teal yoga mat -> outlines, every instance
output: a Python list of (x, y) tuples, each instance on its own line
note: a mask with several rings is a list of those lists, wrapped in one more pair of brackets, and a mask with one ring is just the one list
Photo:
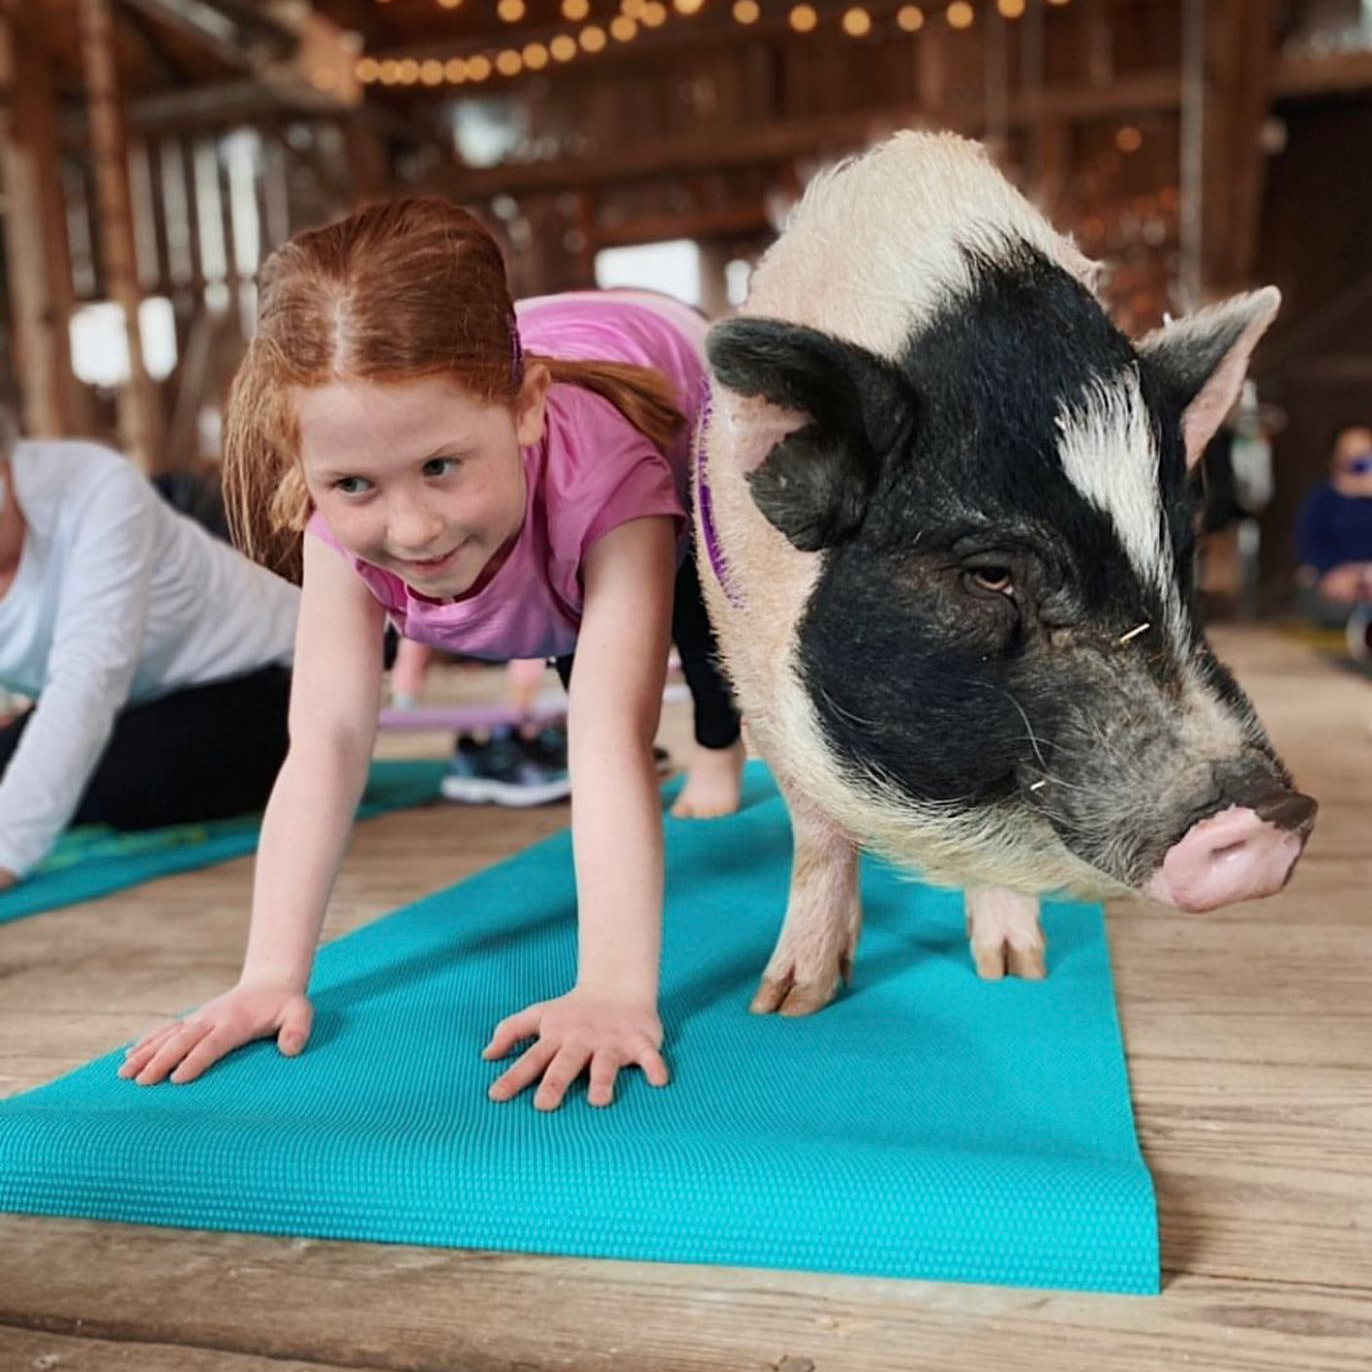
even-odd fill
[(0, 1106), (0, 1209), (168, 1225), (422, 1244), (1145, 1293), (1158, 1289), (1158, 1251), (1152, 1183), (1137, 1150), (1099, 907), (1061, 903), (1048, 905), (1049, 981), (981, 983), (966, 952), (961, 895), (908, 883), (873, 861), (864, 865), (866, 923), (852, 987), (824, 1012), (802, 1020), (750, 1016), (745, 1006), (775, 935), (787, 888), (790, 837), (783, 808), (765, 771), (750, 763), (742, 812), (726, 821), (667, 821), (668, 890), (662, 1006), (673, 1084), (658, 1091), (630, 1073), (609, 1110), (590, 1108), (580, 1087), (555, 1114), (536, 1113), (528, 1094), (497, 1106), (483, 1092), (501, 1068), (479, 1059), (480, 1046), (499, 1017), (566, 988), (575, 967), (570, 841), (564, 833), (324, 948), (313, 980), (316, 1034), (301, 1058), (288, 1061), (268, 1042), (241, 1051), (191, 1085), (141, 1088), (116, 1078), (117, 1052)]
[[(212, 865), (256, 850), (261, 816), (254, 814), (234, 818), (134, 832), (118, 832), (104, 826), (83, 826), (65, 832), (38, 870), (23, 882), (0, 895), (0, 924), (36, 913), (95, 898), (166, 875)], [(440, 760), (396, 760), (375, 760), (358, 813), (359, 819), (436, 800), (446, 764)]]

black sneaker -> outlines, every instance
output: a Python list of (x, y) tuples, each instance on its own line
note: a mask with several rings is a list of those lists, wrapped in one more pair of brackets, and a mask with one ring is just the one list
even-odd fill
[(552, 749), (539, 747), (536, 740), (525, 740), (512, 727), (494, 731), (484, 744), (467, 735), (460, 736), (448, 771), (441, 783), (442, 795), (451, 800), (469, 803), (491, 803), (514, 807), (525, 807), (549, 803), (566, 798), (570, 792), (570, 780), (565, 761), (565, 744), (561, 765)]

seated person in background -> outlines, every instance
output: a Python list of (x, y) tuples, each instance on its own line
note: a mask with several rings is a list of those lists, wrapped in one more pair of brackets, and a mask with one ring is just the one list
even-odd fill
[(1372, 601), (1372, 426), (1350, 424), (1336, 432), (1330, 463), (1330, 477), (1309, 494), (1298, 515), (1296, 538), (1302, 588), (1302, 609), (1318, 623), (1335, 628), (1344, 624), (1357, 604)]
[(130, 463), (109, 449), (81, 441), (14, 441), (12, 424), (0, 410), (0, 687), (36, 701), (32, 709), (0, 725), (0, 889), (30, 873), (70, 823), (101, 823), (128, 830), (231, 816), (263, 807), (287, 749), (287, 704), (298, 591), (172, 509)]

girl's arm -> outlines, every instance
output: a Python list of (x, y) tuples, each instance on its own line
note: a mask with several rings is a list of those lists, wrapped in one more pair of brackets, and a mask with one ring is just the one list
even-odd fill
[(165, 1078), (188, 1082), (242, 1043), (275, 1034), (282, 1051), (292, 1055), (303, 1048), (311, 1026), (311, 1011), (305, 993), (324, 912), (366, 778), (380, 704), (383, 612), (358, 576), (333, 550), (307, 535), (290, 707), (290, 747), (265, 813), (255, 872), (252, 914), (243, 970), (238, 985), (185, 1018), (150, 1032), (129, 1050), (119, 1073), (147, 1086)]
[(668, 1074), (659, 1052), (662, 1032), (656, 1009), (663, 895), (663, 866), (660, 803), (651, 749), (659, 720), (669, 638), (675, 567), (674, 522), (653, 516), (617, 526), (597, 541), (586, 558), (584, 610), (570, 686), (569, 757), (573, 788), (573, 833), (578, 901), (579, 961), (577, 986), (563, 997), (533, 1006), (499, 1024), (484, 1056), (501, 1058), (522, 1038), (538, 1040), (490, 1089), (493, 1099), (507, 1099), (541, 1077), (534, 1105), (555, 1109), (571, 1082), (590, 1065), (590, 1104), (609, 1104), (618, 1069), (637, 1062), (654, 1085), (664, 1085)]

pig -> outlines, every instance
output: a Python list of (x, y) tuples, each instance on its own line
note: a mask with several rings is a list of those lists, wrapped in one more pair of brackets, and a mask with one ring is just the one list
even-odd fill
[(1098, 269), (1002, 177), (978, 145), (953, 135), (903, 133), (814, 180), (753, 275), (746, 304), (709, 333), (710, 412), (697, 446), (696, 529), (708, 606), (753, 746), (770, 765), (789, 810), (795, 844), (786, 916), (751, 1009), (797, 1016), (822, 1008), (850, 974), (861, 922), (856, 856), (863, 847), (936, 883), (964, 886), (973, 961), (981, 977), (1045, 975), (1038, 901), (1048, 891), (1095, 899), (1135, 892), (1190, 912), (1273, 893), (1286, 883), (1312, 829), (1316, 802), (1297, 791), (1242, 691), (1208, 646), (1194, 607), (1194, 465), (1239, 390), (1251, 351), (1280, 304), (1274, 287), (1236, 296), (1131, 342), (1114, 326), (1094, 293)]

